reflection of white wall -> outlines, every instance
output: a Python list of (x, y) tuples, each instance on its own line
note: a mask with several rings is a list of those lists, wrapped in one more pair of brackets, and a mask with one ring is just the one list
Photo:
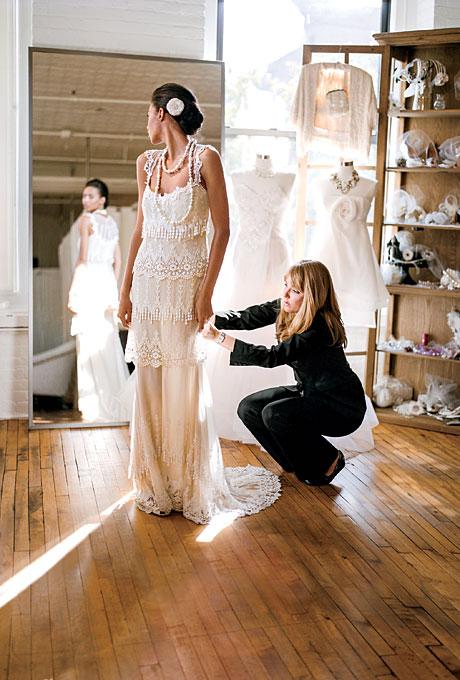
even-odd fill
[(37, 268), (33, 270), (33, 305), (35, 310), (39, 310), (33, 328), (33, 353), (36, 354), (56, 347), (63, 342), (62, 321), (61, 308), (62, 310), (60, 272), (56, 266), (52, 268)]
[[(0, 155), (0, 306), (23, 312), (27, 311), (28, 275), (28, 188), (29, 184), (28, 89), (28, 45), (36, 46), (197, 58), (203, 58), (205, 46), (205, 10), (211, 0), (123, 0), (60, 0), (54, 3), (47, 0), (0, 0), (0, 61), (5, 67), (0, 70), (0, 147), (7, 152)], [(0, 314), (0, 354), (2, 358), (2, 385), (7, 386), (0, 401), (0, 418), (25, 416), (27, 409), (25, 395), (27, 391), (27, 330), (11, 331), (2, 328)]]

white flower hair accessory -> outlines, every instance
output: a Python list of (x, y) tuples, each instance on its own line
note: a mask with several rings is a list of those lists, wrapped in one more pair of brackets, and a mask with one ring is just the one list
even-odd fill
[(166, 109), (169, 114), (173, 116), (177, 116), (181, 114), (185, 108), (185, 104), (181, 99), (177, 98), (171, 98), (166, 105)]

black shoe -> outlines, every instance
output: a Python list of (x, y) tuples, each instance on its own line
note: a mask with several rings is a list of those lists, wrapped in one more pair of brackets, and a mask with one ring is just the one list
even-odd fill
[(335, 477), (345, 466), (345, 459), (343, 453), (340, 451), (338, 451), (338, 457), (337, 462), (333, 471), (330, 475), (324, 475), (316, 479), (309, 480), (305, 479), (304, 482), (305, 484), (313, 486), (318, 486), (330, 484)]

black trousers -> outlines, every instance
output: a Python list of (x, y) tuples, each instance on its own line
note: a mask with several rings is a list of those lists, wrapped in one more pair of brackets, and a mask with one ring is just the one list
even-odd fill
[(332, 437), (345, 436), (357, 429), (363, 420), (364, 414), (362, 403), (358, 402), (355, 409), (351, 406), (345, 406), (317, 393), (304, 395), (297, 386), (269, 388), (249, 395), (242, 400), (238, 407), (238, 416), (262, 446), (285, 471), (292, 472), (301, 480), (318, 478), (326, 472), (337, 456), (337, 449), (321, 435), (327, 435)]

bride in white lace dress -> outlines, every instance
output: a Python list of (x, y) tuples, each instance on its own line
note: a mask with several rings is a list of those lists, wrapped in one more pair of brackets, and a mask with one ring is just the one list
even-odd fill
[[(204, 120), (193, 94), (181, 85), (167, 83), (154, 91), (148, 113), (148, 133), (152, 144), (166, 143), (164, 151), (147, 151), (137, 159), (139, 198), (138, 217), (131, 241), (127, 265), (120, 296), (119, 316), (130, 328), (125, 358), (136, 363), (137, 384), (132, 422), (130, 471), (133, 481), (137, 506), (147, 513), (166, 515), (175, 510), (197, 523), (206, 524), (218, 513), (232, 512), (235, 516), (255, 513), (272, 504), (279, 495), (280, 485), (277, 476), (262, 467), (224, 468), (220, 446), (212, 418), (212, 402), (204, 367), (204, 342), (198, 332), (212, 315), (211, 298), (228, 240), (228, 205), (220, 157), (213, 148), (201, 145), (187, 136), (196, 133)], [(210, 215), (215, 229), (208, 257), (206, 236)]]

